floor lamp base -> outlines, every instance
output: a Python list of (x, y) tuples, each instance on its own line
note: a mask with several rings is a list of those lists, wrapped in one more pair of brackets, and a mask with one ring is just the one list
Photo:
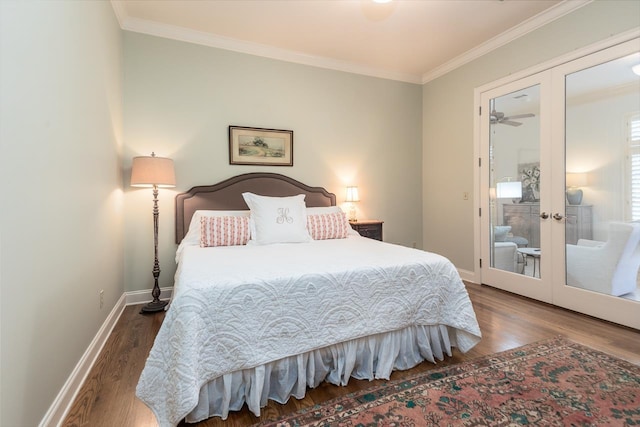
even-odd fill
[(161, 311), (163, 311), (166, 306), (168, 303), (168, 301), (164, 301), (158, 300), (160, 301), (150, 302), (144, 306), (142, 308), (140, 313), (153, 313)]

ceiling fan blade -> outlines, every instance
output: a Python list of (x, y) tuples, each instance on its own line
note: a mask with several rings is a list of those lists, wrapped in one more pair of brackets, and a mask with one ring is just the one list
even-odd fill
[(524, 118), (535, 117), (535, 114), (531, 113), (525, 113), (527, 114), (522, 114), (510, 116), (504, 118), (505, 120), (516, 119)]
[(498, 123), (509, 125), (512, 126), (521, 126), (522, 124), (523, 123), (507, 120), (503, 120)]

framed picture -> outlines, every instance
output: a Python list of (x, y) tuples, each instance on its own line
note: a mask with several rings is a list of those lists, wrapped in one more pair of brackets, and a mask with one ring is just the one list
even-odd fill
[(293, 131), (289, 130), (284, 130), (257, 128), (234, 126), (229, 126), (229, 163), (233, 165), (257, 165), (280, 166), (293, 166)]
[(522, 163), (518, 165), (519, 176), (522, 183), (522, 194), (521, 203), (530, 202), (538, 202), (540, 197), (540, 166), (539, 162), (533, 162), (529, 163)]

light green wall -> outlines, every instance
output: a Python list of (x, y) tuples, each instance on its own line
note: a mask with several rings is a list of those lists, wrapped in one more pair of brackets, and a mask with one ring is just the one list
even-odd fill
[[(149, 155), (152, 151), (175, 160), (177, 186), (175, 190), (160, 189), (160, 287), (172, 286), (175, 269), (174, 216), (174, 196), (193, 186), (211, 184), (241, 173), (264, 171), (282, 173), (312, 186), (322, 186), (335, 193), (339, 204), (344, 202), (345, 187), (350, 184), (358, 185), (360, 190), (359, 217), (383, 219), (385, 241), (411, 246), (415, 242), (420, 247), (422, 238), (421, 185), (422, 128), (421, 123), (421, 86), (300, 65), (145, 35), (125, 32), (124, 134), (125, 232), (125, 285), (127, 290), (151, 289), (152, 285), (153, 247), (151, 190), (129, 188), (131, 158), (137, 155)], [(228, 159), (228, 125), (294, 130), (294, 167), (230, 166)]]
[[(0, 174), (3, 202), (0, 211), (0, 376), (0, 425), (37, 425), (124, 290), (150, 289), (153, 252), (150, 190), (133, 190), (128, 184), (132, 156), (154, 152), (175, 158), (178, 188), (160, 193), (161, 286), (173, 285), (173, 198), (177, 192), (250, 171), (272, 171), (287, 174), (308, 184), (325, 186), (342, 200), (346, 184), (360, 185), (359, 216), (385, 220), (385, 240), (420, 247), (447, 255), (459, 268), (473, 270), (473, 203), (461, 200), (463, 191), (473, 192), (473, 88), (639, 25), (640, 2), (595, 2), (422, 87), (282, 62), (195, 45), (120, 31), (108, 2), (2, 0), (0, 4)], [(294, 129), (295, 160), (293, 168), (229, 166), (226, 127), (231, 124)], [(99, 310), (98, 290), (105, 289), (105, 308)]]
[(473, 127), (474, 113), (474, 89), (506, 76), (552, 59), (626, 31), (640, 26), (640, 1), (595, 1), (551, 23), (424, 85), (423, 90), (423, 185), (422, 192), (424, 249), (447, 256), (460, 269), (472, 272), (477, 264), (474, 260), (474, 223), (477, 213), (473, 208), (473, 199), (463, 200), (463, 192), (474, 193), (474, 166), (476, 161), (473, 157), (474, 143)]
[[(123, 291), (122, 195), (121, 158), (122, 78), (122, 35), (109, 2), (47, 1), (23, 1), (1, 0), (0, 5), (0, 191), (2, 198), (0, 211), (1, 387), (0, 426), (36, 426), (42, 419)], [(104, 289), (104, 307), (99, 309), (99, 289)]]

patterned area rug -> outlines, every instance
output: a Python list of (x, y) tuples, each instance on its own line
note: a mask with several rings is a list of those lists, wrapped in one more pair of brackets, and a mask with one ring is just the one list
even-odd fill
[(255, 426), (472, 426), (627, 426), (640, 425), (640, 367), (562, 338), (555, 338), (467, 362), (421, 373), (409, 379), (393, 381), (365, 390), (347, 395), (283, 417), (276, 421), (259, 423)]

